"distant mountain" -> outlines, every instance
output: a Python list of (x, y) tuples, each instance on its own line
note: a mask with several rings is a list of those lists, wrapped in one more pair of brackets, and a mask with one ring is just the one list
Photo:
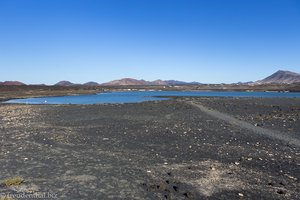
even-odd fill
[(280, 70), (267, 77), (266, 78), (255, 82), (257, 84), (269, 84), (273, 83), (278, 84), (290, 84), (300, 82), (300, 74), (298, 73), (287, 71)]
[(152, 81), (146, 81), (146, 85), (166, 85), (168, 84), (164, 81), (159, 79), (158, 80)]
[(55, 86), (69, 86), (76, 85), (74, 83), (67, 81), (61, 81), (57, 83), (56, 82)]
[(157, 79), (159, 80), (151, 81), (139, 80), (131, 78), (123, 78), (123, 79), (111, 81), (106, 83), (101, 84), (104, 85), (197, 85), (201, 83), (195, 82), (188, 82), (172, 80), (163, 80)]
[(166, 80), (165, 82), (169, 85), (183, 85), (187, 83), (183, 81), (171, 80)]
[(18, 81), (4, 81), (6, 82), (1, 82), (0, 85), (27, 85), (23, 83)]
[[(147, 81), (142, 79), (140, 80), (135, 79), (131, 78), (122, 78), (124, 79), (115, 80), (101, 84), (100, 84), (96, 82), (88, 82), (81, 85), (90, 86), (96, 86), (100, 85), (109, 86), (130, 86), (130, 85), (134, 86), (141, 85), (139, 86), (160, 85), (166, 86), (179, 85), (199, 85), (203, 83), (195, 82), (187, 82), (175, 80), (160, 80), (160, 79), (152, 81)], [(251, 82), (243, 82), (231, 83), (234, 85), (245, 85), (268, 84), (287, 84), (300, 83), (300, 74), (295, 72), (279, 70), (273, 74), (261, 80), (259, 80), (255, 82), (249, 81)], [(69, 81), (64, 80), (59, 82), (54, 85), (57, 86), (78, 86), (82, 84), (75, 84)], [(6, 81), (4, 82), (0, 82), (0, 85), (27, 85), (23, 83), (18, 81)], [(38, 85), (45, 85), (43, 84), (35, 84)]]
[(84, 83), (83, 85), (90, 86), (96, 86), (100, 84), (96, 82), (86, 82), (88, 83)]
[(120, 85), (147, 85), (147, 81), (142, 80), (138, 80), (130, 78), (122, 78), (124, 79), (116, 80), (104, 83), (101, 85), (110, 85), (112, 86), (117, 85), (115, 86)]
[(165, 83), (166, 81), (167, 85), (198, 85), (202, 83), (196, 82), (188, 82), (173, 80), (166, 80)]

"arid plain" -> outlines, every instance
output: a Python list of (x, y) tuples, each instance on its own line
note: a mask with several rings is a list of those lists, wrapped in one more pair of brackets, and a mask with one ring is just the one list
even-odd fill
[[(166, 101), (160, 101), (125, 104), (83, 105), (30, 105), (0, 104), (1, 182), (0, 193), (5, 194), (23, 193), (28, 194), (41, 194), (45, 192), (56, 194), (58, 199), (299, 199), (300, 187), (300, 129), (299, 124), (300, 98), (278, 98), (274, 99), (254, 98), (202, 97), (179, 97)], [(26, 95), (14, 89), (5, 93), (6, 98), (35, 96), (58, 95), (62, 93), (73, 94), (101, 92), (109, 88), (96, 88), (82, 89), (32, 90)]]

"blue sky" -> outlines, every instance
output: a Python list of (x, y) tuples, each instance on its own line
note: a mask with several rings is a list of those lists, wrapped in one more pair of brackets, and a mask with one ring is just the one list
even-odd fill
[(125, 77), (150, 80), (161, 79), (174, 79), (186, 81), (197, 81), (205, 83), (228, 83), (261, 79), (280, 69), (300, 72), (300, 0), (0, 0), (0, 81), (9, 80), (17, 80), (32, 84), (41, 83), (52, 84), (62, 80), (67, 80), (78, 83), (90, 81), (104, 82)]

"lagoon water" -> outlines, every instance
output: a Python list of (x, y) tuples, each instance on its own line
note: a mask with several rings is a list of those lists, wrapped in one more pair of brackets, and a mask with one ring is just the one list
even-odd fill
[(54, 97), (29, 98), (23, 99), (13, 99), (6, 102), (7, 103), (37, 104), (90, 104), (113, 103), (136, 103), (146, 101), (167, 100), (167, 97), (178, 96), (182, 97), (187, 96), (191, 96), (195, 97), (199, 96), (216, 97), (257, 97), (276, 98), (281, 97), (300, 98), (300, 92), (295, 93), (263, 92), (234, 92), (204, 91), (123, 91), (119, 92), (112, 92), (102, 93), (91, 95), (66, 96)]

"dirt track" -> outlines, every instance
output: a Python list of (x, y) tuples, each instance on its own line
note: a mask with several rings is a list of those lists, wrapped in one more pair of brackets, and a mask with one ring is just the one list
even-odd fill
[(254, 133), (259, 134), (283, 141), (296, 146), (300, 148), (300, 140), (292, 135), (293, 134), (285, 133), (275, 130), (271, 130), (264, 128), (258, 127), (249, 123), (235, 118), (225, 113), (222, 113), (218, 111), (210, 109), (198, 103), (191, 102), (189, 103), (202, 111), (207, 114), (211, 116), (224, 121), (231, 124), (236, 125), (244, 129), (248, 129)]

